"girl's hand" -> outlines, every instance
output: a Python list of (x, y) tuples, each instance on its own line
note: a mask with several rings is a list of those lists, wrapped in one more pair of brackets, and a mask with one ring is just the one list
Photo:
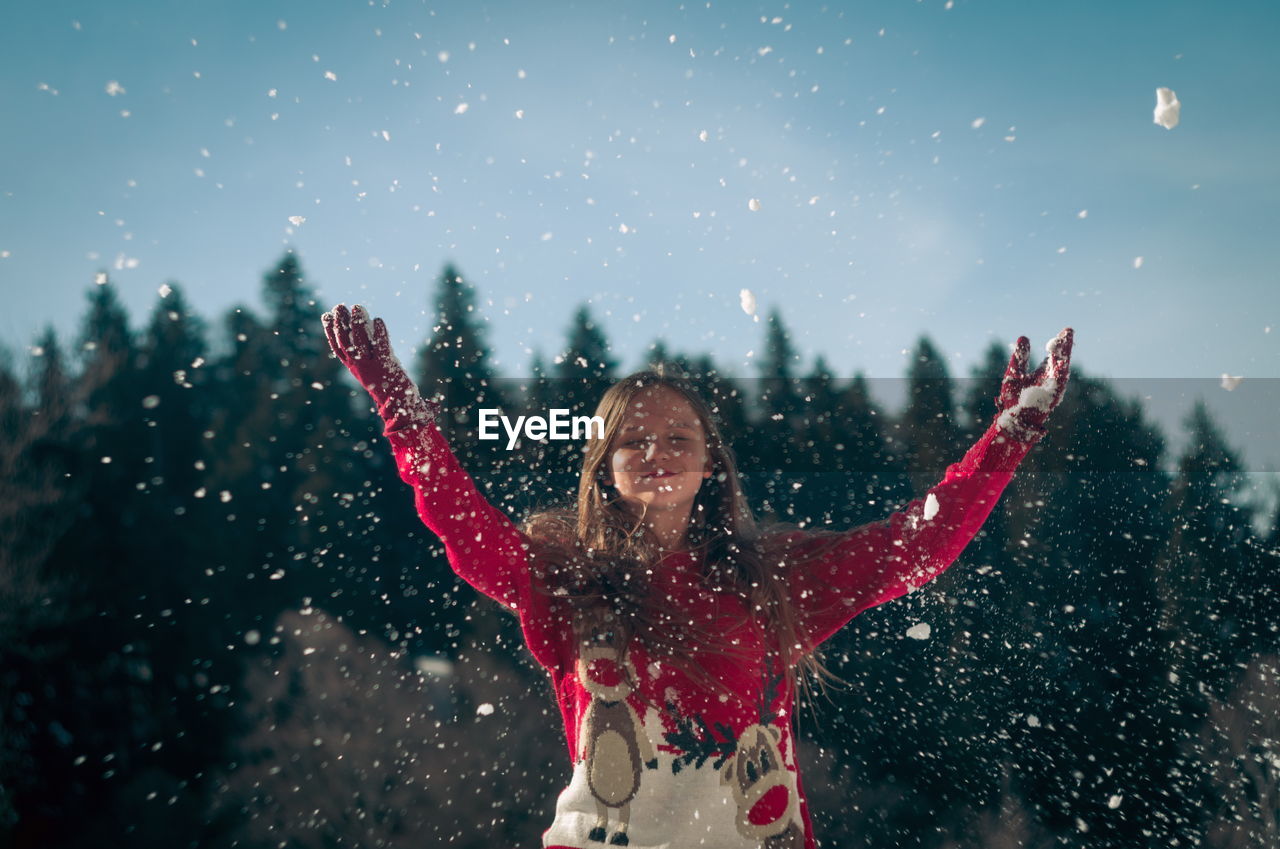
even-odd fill
[(391, 349), (385, 323), (379, 318), (373, 319), (371, 328), (368, 312), (359, 303), (350, 309), (340, 303), (321, 317), (328, 342), (335, 355), (351, 372), (364, 389), (370, 393), (384, 421), (402, 416), (414, 421), (432, 420), (436, 411), (434, 405), (424, 401)]
[(1048, 356), (1033, 373), (1028, 374), (1029, 340), (1024, 336), (1018, 338), (1002, 382), (1000, 395), (995, 399), (999, 412), (996, 425), (1021, 441), (1031, 441), (1044, 435), (1046, 431), (1044, 424), (1048, 416), (1060, 402), (1069, 377), (1073, 332), (1072, 328), (1064, 328), (1047, 346)]

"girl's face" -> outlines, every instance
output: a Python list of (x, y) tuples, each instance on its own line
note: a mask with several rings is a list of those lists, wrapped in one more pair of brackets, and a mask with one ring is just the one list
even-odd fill
[(659, 386), (642, 391), (635, 397), (610, 448), (607, 459), (606, 482), (615, 487), (626, 504), (638, 512), (657, 509), (689, 512), (703, 480), (711, 476), (711, 463), (704, 429), (692, 406), (676, 391)]

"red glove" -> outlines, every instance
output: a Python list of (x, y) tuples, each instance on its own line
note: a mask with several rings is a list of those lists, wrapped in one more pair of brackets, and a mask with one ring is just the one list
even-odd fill
[(1025, 442), (1037, 440), (1046, 433), (1045, 422), (1048, 416), (1061, 400), (1069, 377), (1071, 352), (1073, 344), (1073, 330), (1065, 327), (1047, 346), (1048, 356), (1032, 374), (1027, 373), (1030, 345), (1026, 336), (1019, 337), (1002, 381), (1001, 390), (996, 402), (999, 412), (997, 419), (998, 427), (1018, 439)]
[(369, 392), (389, 430), (393, 427), (433, 421), (439, 405), (424, 400), (391, 349), (385, 324), (381, 318), (373, 319), (371, 335), (368, 312), (360, 305), (354, 305), (349, 312), (345, 304), (338, 304), (330, 311), (323, 314), (322, 321), (328, 342), (335, 355), (352, 373), (365, 390)]

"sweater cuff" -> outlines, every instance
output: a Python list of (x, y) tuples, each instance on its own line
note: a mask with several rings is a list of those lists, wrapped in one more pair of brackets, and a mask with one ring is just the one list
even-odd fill
[(403, 399), (389, 399), (378, 406), (378, 412), (384, 423), (383, 435), (389, 437), (396, 433), (415, 431), (425, 425), (435, 423), (440, 411), (440, 405), (436, 402), (422, 399), (415, 391), (411, 397)]

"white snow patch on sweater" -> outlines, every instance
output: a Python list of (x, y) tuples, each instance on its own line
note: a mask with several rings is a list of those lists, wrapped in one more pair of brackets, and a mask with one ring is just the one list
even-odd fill
[(1056, 379), (1048, 376), (1042, 385), (1025, 387), (1021, 392), (1017, 403), (1001, 413), (998, 419), (998, 426), (1002, 429), (1008, 431), (1014, 429), (1016, 425), (1014, 420), (1016, 415), (1025, 409), (1035, 409), (1047, 412), (1051, 409), (1056, 390)]
[(934, 493), (929, 493), (926, 498), (923, 513), (923, 517), (925, 521), (931, 521), (937, 514), (940, 508), (939, 501)]

